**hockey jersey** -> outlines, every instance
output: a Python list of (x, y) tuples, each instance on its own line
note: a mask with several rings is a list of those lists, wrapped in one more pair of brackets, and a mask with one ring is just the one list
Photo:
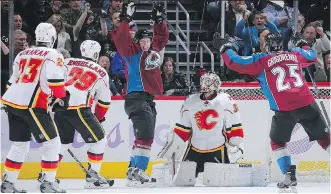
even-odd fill
[(37, 108), (42, 108), (48, 110), (48, 99), (52, 92), (57, 99), (66, 96), (64, 85), (64, 78), (63, 65), (64, 59), (61, 53), (54, 49), (45, 47), (33, 47), (20, 52), (14, 60), (13, 69), (13, 73), (8, 83), (8, 88), (2, 98), (2, 103), (12, 107), (20, 109)]
[(284, 51), (268, 53), (258, 53), (251, 56), (240, 56), (234, 51), (230, 49), (223, 53), (222, 57), (227, 67), (232, 70), (244, 74), (256, 76), (259, 82), (263, 93), (269, 102), (270, 109), (276, 111), (291, 111), (313, 104), (314, 98), (302, 74), (302, 69), (316, 62), (317, 58), (316, 52), (312, 49), (306, 46), (302, 48), (296, 48), (289, 52), (288, 51)]
[(181, 110), (180, 120), (176, 124), (174, 129), (175, 133), (185, 141), (190, 140), (191, 145), (193, 150), (202, 153), (212, 152), (222, 148), (225, 142), (226, 141), (233, 137), (243, 137), (243, 131), (238, 107), (233, 99), (227, 93), (218, 93), (214, 99), (210, 100), (202, 100), (200, 94), (193, 94), (186, 99)]
[(103, 119), (109, 107), (111, 99), (111, 94), (109, 86), (109, 77), (107, 71), (95, 62), (83, 59), (71, 58), (67, 58), (64, 62), (65, 66), (65, 70), (66, 78), (65, 85), (66, 89), (70, 92), (69, 109), (76, 109), (84, 107), (92, 107), (93, 101), (94, 100), (97, 102), (95, 108), (95, 115), (99, 121)]

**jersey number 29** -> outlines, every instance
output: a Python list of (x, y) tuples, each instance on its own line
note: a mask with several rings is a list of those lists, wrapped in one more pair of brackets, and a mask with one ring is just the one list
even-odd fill
[(68, 86), (74, 84), (74, 87), (78, 89), (79, 90), (84, 91), (88, 89), (94, 84), (97, 79), (98, 78), (96, 74), (90, 71), (84, 71), (84, 69), (79, 67), (75, 67), (70, 70), (69, 76), (71, 76), (71, 79), (66, 82), (64, 86)]
[(285, 78), (291, 77), (289, 78), (294, 78), (293, 85), (298, 88), (303, 86), (304, 83), (300, 76), (298, 72), (300, 69), (298, 65), (296, 64), (287, 64), (288, 72), (286, 68), (280, 67), (276, 67), (271, 70), (271, 71), (273, 74), (278, 76), (276, 82), (276, 87), (278, 91), (279, 92), (287, 90), (291, 88), (290, 82), (285, 82)]

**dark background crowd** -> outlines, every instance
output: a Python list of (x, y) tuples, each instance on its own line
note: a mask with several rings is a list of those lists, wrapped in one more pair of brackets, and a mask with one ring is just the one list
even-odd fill
[[(111, 79), (110, 84), (113, 95), (121, 95), (125, 84), (125, 69), (121, 56), (116, 52), (116, 48), (111, 39), (111, 30), (116, 29), (120, 21), (120, 14), (126, 2), (120, 0), (14, 0), (14, 21), (13, 47), (14, 57), (21, 51), (34, 45), (34, 31), (39, 22), (47, 22), (53, 24), (58, 34), (55, 46), (65, 57), (80, 57), (80, 43), (88, 39), (98, 41), (102, 47), (102, 49), (98, 63), (107, 70)], [(293, 1), (249, 0), (238, 0), (234, 1), (227, 1), (225, 12), (225, 29), (226, 36), (236, 38), (241, 44), (240, 54), (246, 56), (259, 51), (259, 33), (266, 28), (281, 33), (284, 40), (284, 49), (290, 49), (294, 47), (293, 42), (298, 37), (303, 37), (318, 54), (318, 63), (309, 67), (315, 81), (320, 82), (330, 81), (330, 1), (324, 0), (300, 0), (299, 6), (298, 29), (294, 29)], [(166, 95), (186, 95), (195, 90), (189, 82), (194, 82), (197, 86), (199, 74), (205, 69), (195, 69), (196, 73), (191, 80), (187, 80), (185, 75), (176, 71), (175, 59), (165, 55), (161, 66), (163, 83)], [(9, 28), (9, 13), (8, 0), (1, 0), (1, 86), (3, 95), (5, 88), (5, 84), (9, 78)], [(199, 12), (204, 8), (204, 15), (198, 14), (194, 15), (204, 22), (204, 29), (210, 30), (212, 34), (220, 32), (222, 27), (220, 21), (221, 15), (220, 0), (192, 0), (193, 7)], [(240, 75), (228, 69), (223, 69), (218, 73), (223, 81), (246, 82), (254, 81), (254, 78), (244, 75)], [(133, 39), (139, 27), (136, 23), (132, 21), (130, 31)], [(306, 81), (311, 81), (310, 77), (306, 74)], [(214, 36), (210, 36), (211, 42)]]

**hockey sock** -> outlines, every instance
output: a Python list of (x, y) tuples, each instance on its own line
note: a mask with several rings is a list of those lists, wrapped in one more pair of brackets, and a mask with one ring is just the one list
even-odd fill
[(55, 137), (55, 138), (45, 142), (43, 144), (41, 167), (42, 167), (42, 172), (45, 173), (45, 180), (49, 182), (55, 182), (55, 179), (58, 166), (59, 155), (61, 147), (60, 137)]
[(19, 174), (26, 155), (29, 151), (30, 146), (30, 142), (13, 142), (13, 143), (7, 155), (4, 166), (5, 177), (4, 177), (7, 181), (15, 183), (17, 179)]
[(90, 143), (90, 147), (87, 153), (88, 157), (89, 165), (91, 169), (99, 173), (100, 171), (101, 166), (103, 159), (104, 151), (106, 143), (105, 138), (103, 138), (103, 139), (99, 141), (94, 143)]
[(325, 150), (330, 153), (330, 134), (328, 135), (324, 138), (320, 140), (317, 140), (318, 144)]
[(58, 162), (59, 160), (59, 164), (62, 160), (64, 153), (67, 152), (68, 149), (71, 145), (71, 143), (67, 144), (61, 144), (61, 147), (59, 155), (59, 159)]
[(136, 138), (136, 139), (134, 142), (134, 148), (132, 152), (132, 156), (135, 163), (135, 167), (144, 170), (146, 170), (149, 162), (151, 149), (151, 146), (153, 142), (153, 138), (146, 139)]
[(279, 167), (283, 174), (285, 174), (289, 169), (291, 165), (291, 157), (286, 146), (286, 143), (276, 143), (271, 140), (271, 147), (273, 151), (274, 155)]

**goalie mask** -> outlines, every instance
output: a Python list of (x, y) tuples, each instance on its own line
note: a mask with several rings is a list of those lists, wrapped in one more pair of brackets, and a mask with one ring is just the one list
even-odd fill
[(151, 51), (149, 55), (146, 57), (145, 62), (145, 70), (149, 70), (154, 69), (161, 66), (161, 57), (159, 53), (155, 51)]
[(282, 36), (278, 33), (268, 33), (265, 37), (265, 41), (264, 46), (269, 48), (269, 51), (281, 51), (283, 48), (283, 41)]
[(91, 40), (86, 40), (82, 42), (80, 48), (82, 57), (84, 57), (90, 59), (94, 61), (97, 61), (99, 57), (99, 54), (101, 50), (101, 47), (99, 43), (95, 41)]
[(220, 90), (221, 82), (220, 78), (219, 77), (216, 73), (212, 72), (210, 72), (203, 74), (200, 78), (200, 92), (203, 93), (208, 93), (214, 91), (218, 92)]

